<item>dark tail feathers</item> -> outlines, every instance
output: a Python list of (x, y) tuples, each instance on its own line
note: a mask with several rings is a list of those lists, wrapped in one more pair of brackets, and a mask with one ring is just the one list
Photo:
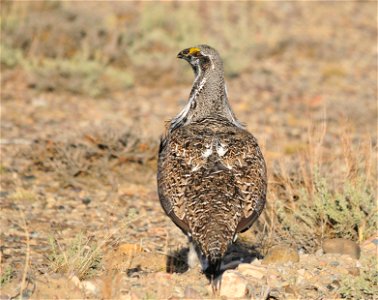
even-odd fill
[(207, 269), (205, 270), (206, 276), (210, 279), (214, 279), (220, 275), (221, 273), (221, 262), (222, 262), (221, 258), (217, 258), (213, 259), (209, 258), (208, 261), (209, 265)]
[(221, 262), (222, 262), (221, 258), (217, 258), (215, 259), (208, 259), (209, 265), (207, 269), (205, 271), (206, 276), (210, 281), (212, 289), (213, 295), (218, 295), (221, 287), (221, 280), (216, 278), (221, 274)]

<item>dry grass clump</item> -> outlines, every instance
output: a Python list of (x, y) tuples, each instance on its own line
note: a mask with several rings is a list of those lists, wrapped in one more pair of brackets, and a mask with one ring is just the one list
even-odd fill
[(367, 138), (358, 145), (353, 144), (345, 133), (339, 142), (343, 144), (343, 153), (338, 153), (331, 147), (326, 146), (324, 142), (326, 132), (325, 126), (321, 132), (311, 132), (309, 136), (308, 147), (296, 161), (291, 161), (287, 164), (281, 162), (271, 181), (268, 206), (262, 221), (268, 221), (263, 234), (269, 237), (266, 243), (271, 243), (275, 240), (283, 240), (311, 252), (318, 250), (324, 238), (342, 237), (357, 241), (361, 241), (373, 235), (377, 227), (377, 213), (374, 177), (372, 173), (373, 168), (372, 145), (371, 139)]
[(27, 157), (30, 162), (28, 166), (28, 172), (35, 170), (52, 173), (63, 187), (87, 185), (95, 181), (99, 181), (106, 185), (112, 184), (111, 175), (123, 172), (128, 163), (132, 163), (149, 167), (153, 167), (155, 164), (157, 149), (157, 142), (150, 140), (141, 140), (132, 130), (120, 131), (106, 127), (98, 130), (89, 131), (81, 136), (76, 136), (65, 141), (45, 140), (37, 140), (29, 147), (21, 151), (19, 155)]
[[(76, 276), (80, 280), (84, 280), (97, 275), (101, 275), (105, 270), (105, 275), (109, 272), (113, 274), (113, 271), (119, 271), (117, 268), (119, 261), (117, 261), (112, 250), (119, 244), (119, 239), (116, 237), (117, 233), (123, 231), (136, 221), (141, 218), (134, 209), (129, 209), (125, 218), (120, 225), (113, 228), (104, 236), (100, 240), (81, 232), (76, 234), (74, 238), (70, 239), (68, 243), (62, 244), (61, 238), (50, 236), (48, 240), (50, 248), (48, 257), (50, 271), (56, 273), (67, 274), (70, 276)], [(129, 254), (130, 250), (133, 256), (142, 251), (141, 245), (133, 244), (124, 244), (122, 249), (117, 248), (120, 252)], [(133, 257), (129, 256), (123, 266), (130, 267)]]
[(68, 245), (62, 246), (58, 240), (50, 237), (49, 241), (51, 252), (48, 256), (51, 271), (58, 273), (75, 275), (81, 280), (92, 276), (100, 268), (101, 260), (101, 248), (90, 239), (82, 234), (78, 234), (74, 239), (70, 241)]
[(32, 191), (24, 189), (25, 188), (17, 188), (10, 196), (9, 195), (10, 199), (16, 203), (23, 202), (27, 203), (28, 202), (33, 202), (37, 200), (38, 199), (38, 195)]

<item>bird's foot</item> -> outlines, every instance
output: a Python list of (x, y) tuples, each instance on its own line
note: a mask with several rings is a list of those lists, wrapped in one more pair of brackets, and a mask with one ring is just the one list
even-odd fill
[(213, 276), (211, 279), (211, 283), (210, 283), (211, 285), (213, 296), (218, 296), (220, 295), (221, 281), (221, 276), (219, 276), (215, 278)]

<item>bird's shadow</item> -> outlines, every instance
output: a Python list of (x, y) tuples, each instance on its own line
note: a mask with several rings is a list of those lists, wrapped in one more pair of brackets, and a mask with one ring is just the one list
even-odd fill
[(187, 263), (188, 259), (189, 248), (185, 247), (184, 248), (178, 249), (174, 251), (172, 251), (167, 255), (166, 264), (166, 269), (167, 273), (184, 273), (188, 271), (189, 267)]
[[(259, 251), (254, 247), (241, 241), (237, 241), (237, 242), (230, 245), (222, 261), (222, 265), (221, 270), (222, 273), (227, 270), (237, 268), (239, 264), (244, 263), (250, 263), (256, 259), (260, 259), (263, 257)], [(184, 273), (189, 270), (188, 263), (187, 265), (189, 249), (186, 247), (170, 252), (167, 256), (166, 263), (166, 267), (167, 273)]]

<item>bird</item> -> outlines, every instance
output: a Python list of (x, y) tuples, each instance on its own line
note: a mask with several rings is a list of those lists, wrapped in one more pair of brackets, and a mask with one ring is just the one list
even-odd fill
[(188, 263), (191, 268), (195, 260), (200, 261), (204, 273), (212, 280), (221, 274), (222, 261), (228, 248), (235, 240), (238, 234), (250, 228), (260, 215), (265, 207), (267, 186), (267, 174), (265, 161), (256, 139), (236, 117), (229, 104), (222, 59), (218, 52), (210, 46), (203, 44), (181, 50), (176, 57), (187, 61), (193, 69), (195, 77), (187, 103), (181, 112), (168, 123), (165, 134), (161, 138), (158, 157), (157, 183), (159, 199), (164, 211), (189, 239), (189, 248)]

